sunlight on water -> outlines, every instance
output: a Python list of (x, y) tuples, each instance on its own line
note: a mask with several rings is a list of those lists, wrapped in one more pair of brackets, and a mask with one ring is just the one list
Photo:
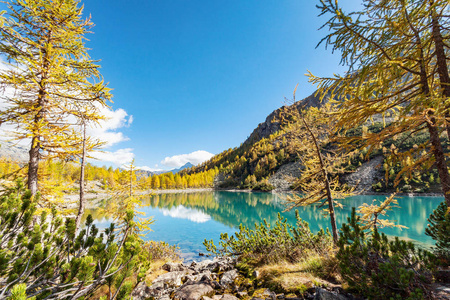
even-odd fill
[[(233, 234), (241, 223), (248, 227), (260, 222), (265, 219), (272, 224), (276, 221), (278, 212), (282, 214), (291, 224), (295, 224), (295, 216), (293, 211), (283, 212), (285, 208), (284, 202), (280, 196), (264, 193), (226, 192), (212, 192), (167, 194), (154, 195), (142, 200), (143, 207), (139, 210), (145, 212), (146, 216), (153, 216), (156, 221), (152, 226), (152, 231), (145, 237), (150, 240), (165, 241), (179, 246), (185, 261), (200, 260), (199, 252), (206, 252), (202, 244), (205, 239), (214, 239), (217, 245), (220, 233), (225, 232)], [(424, 234), (427, 223), (427, 218), (443, 199), (443, 197), (398, 197), (399, 206), (389, 212), (387, 218), (407, 227), (409, 229), (386, 228), (382, 230), (388, 235), (401, 237), (406, 240), (411, 240), (419, 245), (426, 246), (432, 245), (432, 239)], [(313, 206), (299, 208), (300, 216), (310, 224), (310, 228), (315, 231), (329, 227), (329, 219), (323, 215), (323, 209)], [(373, 199), (384, 200), (386, 196), (369, 196), (365, 195), (351, 197), (342, 201), (343, 208), (337, 210), (337, 220), (338, 226), (346, 221), (351, 212), (353, 206), (357, 207), (363, 203), (371, 203)], [(86, 213), (92, 213), (98, 227), (106, 227), (110, 221), (107, 217), (101, 214), (99, 210), (91, 210)]]

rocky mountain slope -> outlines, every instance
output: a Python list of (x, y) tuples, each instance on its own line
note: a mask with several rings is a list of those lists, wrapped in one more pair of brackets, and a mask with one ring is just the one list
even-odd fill
[[(281, 130), (282, 124), (282, 116), (288, 107), (289, 106), (283, 106), (280, 108), (275, 110), (267, 116), (266, 120), (258, 125), (244, 143), (244, 145), (250, 145), (255, 143), (259, 141), (264, 138), (268, 138), (270, 135), (275, 133)], [(321, 104), (319, 96), (314, 93), (309, 96), (300, 101), (299, 101), (294, 104), (299, 110), (302, 108), (316, 107), (320, 107)]]
[[(292, 134), (288, 125), (291, 121), (288, 111), (293, 108), (298, 109), (312, 107), (320, 107), (322, 104), (318, 96), (314, 94), (289, 106), (284, 106), (272, 112), (266, 119), (255, 128), (250, 136), (241, 146), (226, 150), (200, 165), (187, 170), (188, 173), (195, 173), (214, 168), (218, 168), (220, 172), (215, 181), (215, 186), (221, 188), (235, 188), (267, 191), (274, 190), (289, 190), (300, 175), (302, 166), (299, 162), (299, 154), (292, 141)], [(401, 167), (397, 164), (386, 164), (384, 150), (393, 147), (399, 151), (407, 151), (416, 145), (420, 145), (429, 139), (428, 135), (421, 133), (401, 136), (397, 139), (385, 140), (381, 148), (373, 152), (368, 157), (365, 150), (350, 160), (347, 168), (349, 173), (341, 178), (347, 183), (354, 186), (361, 192), (390, 192), (396, 189), (392, 184)], [(433, 168), (428, 170), (417, 170), (412, 178), (402, 178), (399, 187), (402, 192), (407, 193), (440, 192), (440, 188), (437, 182), (437, 171)], [(354, 129), (348, 134), (361, 136), (364, 131), (377, 133), (385, 127), (378, 117), (370, 123)], [(448, 140), (443, 140), (444, 145), (448, 145)]]

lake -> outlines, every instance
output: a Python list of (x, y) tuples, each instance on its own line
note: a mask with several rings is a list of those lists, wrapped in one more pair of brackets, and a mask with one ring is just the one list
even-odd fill
[[(151, 227), (153, 231), (149, 232), (146, 238), (150, 240), (163, 241), (178, 245), (185, 261), (200, 260), (199, 252), (206, 252), (202, 244), (205, 239), (214, 239), (216, 246), (218, 244), (220, 233), (225, 232), (232, 234), (236, 231), (241, 223), (248, 227), (260, 222), (265, 219), (272, 224), (276, 221), (278, 212), (287, 218), (289, 223), (295, 224), (295, 216), (294, 211), (284, 212), (285, 207), (283, 199), (277, 194), (216, 191), (210, 192), (163, 194), (152, 195), (142, 200), (143, 205), (139, 210), (144, 212), (146, 216), (153, 216), (155, 222)], [(387, 214), (387, 218), (407, 227), (409, 229), (387, 228), (381, 230), (388, 235), (394, 235), (406, 240), (410, 240), (422, 246), (429, 246), (433, 244), (433, 240), (424, 234), (427, 223), (427, 218), (444, 198), (440, 197), (397, 197), (399, 205)], [(341, 201), (343, 208), (336, 208), (337, 222), (338, 226), (347, 221), (353, 206), (357, 207), (364, 203), (371, 203), (373, 199), (384, 200), (387, 196), (359, 195)], [(311, 230), (315, 232), (322, 228), (329, 227), (329, 217), (324, 217), (323, 209), (316, 206), (307, 207), (298, 207), (301, 218), (309, 223)], [(110, 220), (95, 210), (86, 211), (92, 214), (98, 227), (103, 228), (109, 224)]]

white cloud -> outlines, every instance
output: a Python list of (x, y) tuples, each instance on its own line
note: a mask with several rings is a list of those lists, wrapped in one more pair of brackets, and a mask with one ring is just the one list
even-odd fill
[(146, 166), (140, 166), (142, 167), (137, 167), (137, 169), (147, 171), (154, 172), (158, 172), (163, 171), (163, 170), (156, 167), (157, 168), (153, 168)]
[(106, 118), (100, 121), (99, 124), (91, 126), (88, 130), (88, 135), (99, 139), (102, 141), (106, 142), (105, 148), (109, 147), (118, 143), (129, 140), (122, 132), (118, 132), (117, 130), (124, 127), (129, 127), (133, 121), (133, 116), (131, 115), (129, 116), (125, 110), (121, 108), (114, 110), (108, 107), (99, 107), (100, 113)]
[(112, 152), (105, 151), (99, 152), (101, 151), (97, 151), (90, 153), (91, 156), (96, 159), (101, 161), (114, 163), (118, 166), (123, 166), (124, 164), (128, 164), (133, 160), (135, 156), (132, 148), (127, 148), (123, 149), (120, 149), (116, 151)]
[(210, 220), (211, 220), (211, 216), (208, 215), (200, 211), (193, 209), (187, 208), (181, 205), (180, 206), (169, 209), (162, 209), (162, 212), (164, 216), (169, 216), (173, 218), (187, 219), (193, 222), (200, 223), (204, 223)]
[(193, 164), (193, 165), (197, 165), (203, 162), (208, 160), (213, 156), (215, 156), (213, 154), (203, 150), (200, 150), (187, 154), (176, 155), (171, 157), (167, 157), (160, 163), (162, 164), (169, 167), (178, 168), (184, 165), (189, 162)]
[[(121, 142), (130, 140), (120, 129), (131, 126), (133, 120), (133, 116), (128, 114), (123, 108), (113, 109), (107, 106), (102, 106), (99, 104), (95, 104), (96, 108), (101, 116), (102, 115), (106, 118), (97, 124), (93, 124), (88, 127), (87, 134), (104, 142), (105, 142), (104, 148), (110, 147)], [(132, 148), (125, 148), (113, 152), (109, 151), (97, 152), (90, 153), (91, 156), (101, 161), (114, 163), (118, 166), (122, 166), (131, 162), (135, 156)], [(15, 124), (9, 124), (5, 123), (0, 125), (0, 139), (5, 140), (13, 139), (12, 132), (22, 131), (22, 129)], [(10, 105), (6, 103), (6, 99), (10, 97), (14, 97), (16, 90), (8, 86), (0, 92), (0, 110), (6, 109)], [(17, 68), (6, 63), (0, 59), (0, 72), (3, 70), (13, 70)], [(23, 139), (15, 142), (21, 146), (30, 147), (30, 139)], [(69, 116), (66, 121), (73, 124), (77, 121), (74, 116)]]

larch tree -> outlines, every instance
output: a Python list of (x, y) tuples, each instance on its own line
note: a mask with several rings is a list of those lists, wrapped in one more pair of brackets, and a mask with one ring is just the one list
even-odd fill
[(447, 126), (450, 106), (447, 92), (449, 88), (448, 69), (449, 49), (447, 44), (449, 37), (449, 2), (442, 0), (393, 0), (389, 1), (375, 0), (363, 0), (364, 7), (361, 11), (345, 13), (334, 0), (320, 0), (321, 15), (331, 16), (324, 26), (330, 31), (321, 42), (342, 54), (341, 63), (349, 68), (345, 75), (336, 75), (330, 78), (320, 78), (310, 74), (310, 81), (317, 85), (322, 98), (328, 97), (339, 109), (336, 115), (338, 128), (344, 130), (362, 126), (372, 119), (382, 117), (387, 120), (387, 125), (381, 132), (368, 134), (363, 137), (353, 137), (345, 140), (343, 145), (366, 147), (370, 150), (380, 148), (386, 139), (399, 137), (403, 134), (413, 134), (424, 130), (430, 136), (426, 142), (404, 153), (393, 152), (391, 156), (403, 161), (407, 158), (414, 162), (403, 168), (402, 174), (411, 174), (412, 170), (419, 168), (430, 168), (434, 165), (438, 170), (447, 206), (450, 206), (450, 179), (441, 135)]
[(301, 175), (294, 185), (296, 190), (301, 193), (286, 197), (291, 206), (287, 209), (291, 209), (297, 206), (304, 206), (314, 204), (320, 204), (319, 207), (326, 206), (326, 211), (330, 217), (331, 231), (335, 245), (338, 241), (338, 232), (335, 214), (335, 206), (342, 206), (337, 200), (342, 199), (351, 195), (353, 189), (341, 183), (339, 176), (345, 173), (345, 165), (353, 154), (349, 152), (337, 148), (333, 141), (336, 137), (335, 132), (334, 123), (329, 116), (331, 105), (325, 105), (320, 109), (312, 107), (308, 109), (298, 110), (295, 101), (295, 90), (294, 93), (293, 105), (291, 105), (289, 112), (291, 121), (285, 129), (290, 140), (289, 147), (293, 148), (290, 152), (297, 153), (302, 166)]
[(39, 161), (45, 157), (56, 157), (63, 158), (70, 154), (80, 139), (80, 132), (73, 128), (73, 118), (80, 118), (79, 112), (73, 107), (85, 107), (89, 114), (83, 116), (85, 120), (92, 118), (97, 119), (101, 107), (105, 106), (111, 95), (99, 72), (98, 61), (93, 60), (88, 56), (85, 36), (93, 25), (89, 18), (82, 19), (83, 7), (78, 0), (11, 0), (5, 2), (8, 7), (6, 17), (2, 18), (0, 53), (9, 65), (7, 69), (0, 71), (0, 82), (4, 92), (1, 96), (1, 101), (5, 102), (7, 108), (0, 112), (0, 122), (16, 124), (15, 138), (31, 140), (28, 168), (28, 187), (33, 195), (38, 192), (38, 177)]

